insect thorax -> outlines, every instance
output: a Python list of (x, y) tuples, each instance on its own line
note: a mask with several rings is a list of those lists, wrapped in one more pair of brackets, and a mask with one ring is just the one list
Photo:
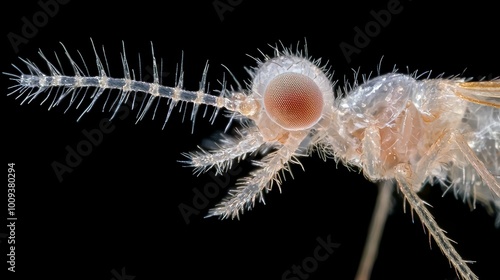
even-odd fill
[(433, 80), (419, 81), (408, 75), (391, 73), (374, 78), (357, 87), (338, 103), (337, 121), (344, 126), (343, 135), (352, 146), (347, 154), (346, 160), (367, 171), (367, 159), (372, 158), (378, 162), (370, 164), (377, 166), (378, 172), (366, 174), (371, 179), (378, 179), (393, 178), (392, 170), (397, 164), (404, 163), (414, 166), (443, 132), (443, 128), (449, 129), (458, 128), (466, 108), (466, 103), (456, 98), (448, 80)]

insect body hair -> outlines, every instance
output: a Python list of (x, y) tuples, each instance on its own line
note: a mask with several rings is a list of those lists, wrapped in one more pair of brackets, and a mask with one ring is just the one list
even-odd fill
[[(33, 62), (21, 59), (30, 73), (25, 73), (15, 66), (19, 74), (6, 73), (15, 82), (10, 93), (26, 103), (42, 98), (41, 103), (50, 100), (49, 109), (59, 105), (65, 100), (69, 101), (68, 107), (79, 107), (86, 98), (91, 102), (83, 111), (79, 119), (105, 97), (103, 109), (109, 109), (115, 116), (122, 104), (142, 93), (146, 95), (138, 108), (137, 121), (142, 120), (151, 109), (155, 118), (161, 101), (166, 98), (168, 107), (163, 128), (174, 109), (179, 103), (185, 115), (187, 104), (192, 104), (191, 119), (193, 124), (200, 105), (215, 108), (211, 118), (212, 123), (220, 109), (224, 109), (231, 121), (237, 121), (240, 125), (234, 138), (223, 133), (210, 148), (182, 154), (187, 158), (182, 162), (199, 174), (215, 168), (216, 174), (227, 172), (235, 162), (258, 153), (262, 154), (262, 159), (252, 161), (255, 169), (236, 183), (237, 187), (229, 191), (229, 196), (209, 211), (208, 215), (223, 218), (239, 218), (243, 212), (252, 209), (257, 201), (264, 203), (264, 194), (276, 186), (280, 189), (285, 175), (291, 172), (291, 164), (301, 165), (300, 158), (317, 151), (322, 159), (332, 159), (360, 172), (368, 179), (386, 186), (397, 185), (405, 200), (419, 216), (424, 226), (462, 278), (478, 279), (451, 244), (450, 240), (436, 222), (417, 193), (427, 181), (445, 186), (474, 207), (476, 200), (498, 211), (500, 198), (499, 175), (494, 173), (500, 167), (498, 154), (500, 113), (497, 96), (492, 94), (476, 95), (477, 88), (498, 92), (500, 84), (495, 82), (488, 87), (483, 84), (472, 89), (468, 88), (456, 77), (418, 80), (425, 74), (391, 72), (383, 75), (377, 67), (378, 76), (360, 75), (359, 69), (354, 71), (354, 82), (348, 83), (334, 96), (335, 84), (327, 67), (307, 56), (307, 48), (302, 52), (280, 46), (273, 47), (274, 56), (263, 55), (262, 59), (254, 58), (258, 66), (247, 68), (250, 78), (244, 90), (229, 70), (237, 85), (237, 89), (229, 88), (225, 79), (221, 83), (222, 89), (211, 94), (207, 84), (208, 62), (205, 66), (198, 90), (192, 91), (183, 89), (184, 75), (182, 64), (177, 72), (175, 87), (161, 85), (158, 65), (153, 50), (153, 82), (149, 83), (135, 77), (134, 71), (130, 69), (124, 48), (122, 58), (123, 78), (110, 77), (105, 53), (104, 64), (94, 46), (97, 75), (91, 76), (82, 57), (83, 67), (79, 66), (64, 47), (65, 54), (73, 70), (73, 75), (66, 75), (40, 51), (40, 55), (48, 67), (50, 73), (45, 73)], [(500, 223), (498, 215), (495, 223)]]

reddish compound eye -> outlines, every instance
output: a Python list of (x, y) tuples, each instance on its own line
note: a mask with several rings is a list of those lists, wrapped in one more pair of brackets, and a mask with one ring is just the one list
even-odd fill
[(312, 79), (304, 75), (298, 73), (288, 72), (279, 75), (270, 82), (267, 87), (264, 94), (264, 105), (269, 117), (279, 125), (284, 128), (290, 130), (299, 130), (306, 129), (314, 125), (321, 118), (324, 102), (322, 92)]

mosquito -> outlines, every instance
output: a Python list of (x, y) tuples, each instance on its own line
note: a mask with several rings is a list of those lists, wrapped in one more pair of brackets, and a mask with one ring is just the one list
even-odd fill
[[(159, 109), (168, 108), (164, 124), (164, 128), (174, 107), (191, 104), (192, 108), (190, 119), (194, 122), (200, 106), (215, 108), (210, 118), (212, 123), (222, 108), (230, 120), (225, 132), (216, 140), (212, 149), (200, 148), (196, 151), (182, 154), (187, 158), (182, 162), (199, 174), (214, 168), (219, 175), (226, 172), (236, 163), (250, 154), (259, 154), (262, 159), (252, 161), (256, 168), (245, 177), (238, 180), (237, 185), (222, 202), (208, 212), (207, 217), (238, 218), (245, 211), (252, 209), (257, 201), (264, 203), (264, 194), (276, 186), (281, 190), (283, 178), (294, 163), (300, 165), (300, 158), (317, 153), (324, 160), (330, 159), (351, 168), (360, 170), (367, 179), (378, 184), (380, 190), (357, 279), (369, 279), (388, 211), (391, 192), (396, 188), (424, 226), (456, 271), (458, 277), (469, 280), (478, 278), (459, 254), (427, 208), (428, 204), (418, 196), (418, 192), (428, 183), (441, 186), (445, 192), (451, 192), (474, 208), (479, 203), (496, 216), (495, 224), (500, 227), (500, 80), (474, 81), (456, 76), (431, 78), (428, 74), (390, 72), (382, 75), (379, 66), (376, 77), (355, 73), (354, 81), (338, 88), (329, 68), (319, 60), (308, 56), (307, 45), (286, 48), (281, 44), (271, 46), (273, 53), (270, 57), (260, 50), (261, 58), (252, 57), (257, 66), (246, 68), (250, 78), (243, 87), (228, 69), (229, 75), (236, 86), (231, 87), (225, 78), (220, 82), (221, 90), (208, 91), (207, 80), (208, 62), (203, 71), (199, 89), (194, 92), (183, 88), (184, 75), (181, 63), (176, 75), (175, 87), (163, 86), (158, 73), (159, 68), (151, 44), (154, 75), (152, 83), (142, 81), (129, 66), (124, 47), (122, 54), (123, 78), (109, 77), (106, 56), (103, 63), (92, 41), (98, 75), (91, 75), (84, 58), (79, 52), (80, 66), (63, 46), (64, 52), (73, 70), (73, 75), (64, 75), (59, 57), (55, 56), (56, 67), (40, 50), (39, 54), (50, 72), (44, 72), (31, 60), (21, 59), (28, 72), (13, 65), (19, 74), (6, 73), (14, 83), (9, 94), (21, 100), (21, 105), (41, 98), (41, 103), (49, 102), (49, 108), (62, 104), (65, 99), (68, 107), (80, 108), (84, 100), (90, 99), (90, 104), (83, 109), (82, 116), (91, 110), (99, 99), (106, 99), (103, 106), (115, 115), (122, 104), (142, 93), (146, 95), (138, 109), (137, 121), (142, 120), (150, 110), (154, 117)], [(233, 134), (228, 132), (233, 122), (236, 127)]]

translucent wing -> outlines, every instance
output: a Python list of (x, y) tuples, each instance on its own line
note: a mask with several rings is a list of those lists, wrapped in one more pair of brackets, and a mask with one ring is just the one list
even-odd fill
[(491, 106), (496, 108), (500, 108), (500, 80), (494, 80), (496, 81), (463, 82), (459, 84), (455, 93), (461, 98), (468, 101), (482, 105)]

